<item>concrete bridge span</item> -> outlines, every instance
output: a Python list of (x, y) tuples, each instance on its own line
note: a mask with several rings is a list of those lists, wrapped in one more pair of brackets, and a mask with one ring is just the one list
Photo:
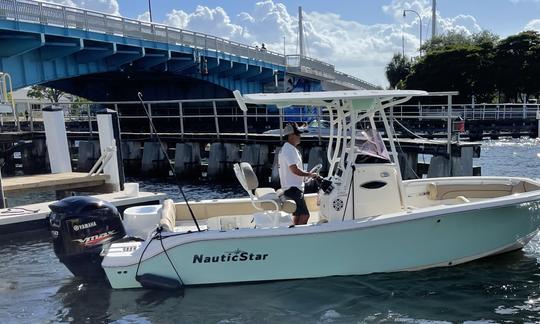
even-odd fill
[(122, 100), (134, 100), (138, 91), (144, 91), (146, 99), (177, 99), (229, 97), (235, 88), (245, 93), (287, 91), (312, 91), (330, 89), (372, 89), (377, 87), (364, 81), (337, 71), (333, 65), (309, 58), (295, 55), (289, 56), (269, 51), (261, 51), (249, 46), (214, 36), (86, 10), (27, 0), (0, 0), (0, 71), (9, 73), (12, 77), (14, 89), (37, 84), (43, 84), (97, 101)]

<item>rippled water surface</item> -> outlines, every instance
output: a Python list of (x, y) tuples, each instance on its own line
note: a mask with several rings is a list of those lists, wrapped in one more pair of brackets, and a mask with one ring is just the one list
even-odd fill
[[(536, 237), (523, 251), (510, 253), (450, 268), (433, 269), (417, 272), (287, 281), (259, 284), (219, 286), (186, 289), (184, 297), (176, 293), (144, 290), (111, 290), (106, 282), (85, 282), (76, 279), (57, 261), (46, 232), (0, 238), (0, 323), (37, 323), (60, 322), (89, 323), (105, 322), (132, 323), (362, 323), (390, 322), (411, 323), (440, 323), (463, 322), (471, 323), (540, 322), (540, 238)], [(540, 178), (540, 147), (536, 141), (523, 139), (484, 142), (482, 156), (474, 163), (481, 166), (484, 175), (507, 175)], [(204, 184), (185, 187), (186, 193), (195, 199), (232, 197), (244, 195), (237, 185), (223, 186)], [(146, 181), (142, 190), (163, 191), (179, 200), (178, 192), (170, 182)]]

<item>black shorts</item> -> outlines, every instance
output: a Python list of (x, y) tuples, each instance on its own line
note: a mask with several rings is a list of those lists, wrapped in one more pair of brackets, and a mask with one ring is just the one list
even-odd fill
[(304, 194), (299, 188), (295, 187), (290, 187), (290, 188), (284, 191), (284, 195), (289, 199), (295, 201), (296, 205), (296, 210), (293, 214), (294, 216), (307, 215), (309, 216), (309, 211), (306, 204), (304, 197)]

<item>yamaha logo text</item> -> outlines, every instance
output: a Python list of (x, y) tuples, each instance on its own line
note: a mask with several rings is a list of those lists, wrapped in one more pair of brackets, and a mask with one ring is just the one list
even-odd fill
[(96, 226), (96, 222), (95, 221), (91, 221), (93, 222), (78, 225), (74, 225), (73, 228), (74, 231), (77, 231), (90, 228)]

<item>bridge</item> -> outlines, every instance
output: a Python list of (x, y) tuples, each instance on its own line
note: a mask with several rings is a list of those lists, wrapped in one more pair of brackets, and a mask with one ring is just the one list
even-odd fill
[(0, 71), (11, 74), (14, 89), (39, 84), (51, 87), (96, 101), (134, 100), (138, 91), (143, 91), (147, 100), (182, 99), (205, 99), (231, 97), (231, 91), (237, 89), (245, 93), (261, 92), (312, 91), (346, 89), (375, 89), (375, 85), (335, 70), (333, 65), (308, 57), (296, 55), (285, 55), (271, 51), (262, 51), (250, 46), (210, 35), (106, 14), (98, 12), (27, 0), (0, 0)]

